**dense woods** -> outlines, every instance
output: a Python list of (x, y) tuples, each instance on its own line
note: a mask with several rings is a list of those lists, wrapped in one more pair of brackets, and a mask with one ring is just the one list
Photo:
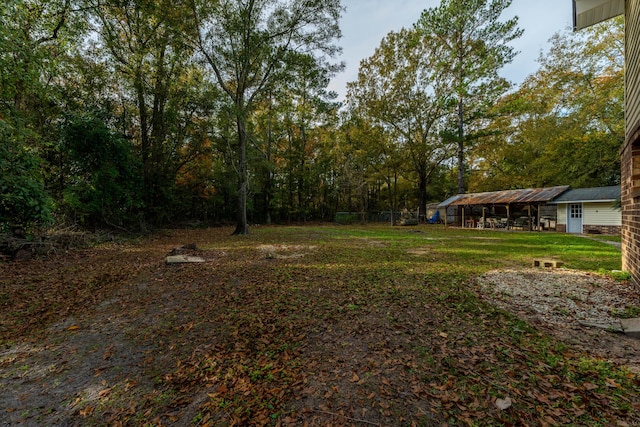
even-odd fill
[(591, 186), (619, 183), (618, 149), (623, 138), (623, 23), (619, 19), (601, 24), (581, 34), (557, 33), (550, 51), (541, 56), (540, 65), (520, 87), (513, 87), (498, 74), (503, 65), (518, 58), (508, 43), (521, 34), (515, 17), (503, 18), (509, 0), (475, 0), (471, 9), (458, 0), (448, 0), (416, 17), (416, 26), (387, 34), (373, 56), (362, 61), (358, 79), (350, 84), (344, 103), (326, 88), (343, 66), (334, 59), (340, 50), (338, 21), (344, 9), (339, 0), (188, 0), (170, 1), (86, 0), (9, 0), (0, 4), (0, 228), (20, 226), (28, 230), (63, 224), (131, 230), (185, 221), (234, 222), (237, 234), (247, 233), (249, 224), (333, 219), (337, 211), (358, 212), (421, 208), (457, 192), (557, 185)]

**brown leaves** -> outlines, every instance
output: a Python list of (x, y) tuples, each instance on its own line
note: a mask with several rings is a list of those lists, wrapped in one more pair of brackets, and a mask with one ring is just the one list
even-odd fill
[[(56, 263), (38, 259), (26, 262), (43, 268), (9, 274), (18, 285), (8, 284), (23, 300), (5, 303), (15, 312), (19, 306), (37, 320), (24, 330), (19, 321), (31, 318), (19, 312), (14, 320), (2, 309), (2, 327), (16, 327), (14, 336), (40, 328), (74, 312), (75, 319), (57, 332), (73, 340), (94, 329), (96, 306), (111, 318), (127, 318), (127, 341), (144, 350), (139, 361), (141, 368), (126, 372), (117, 385), (110, 381), (99, 386), (96, 402), (77, 401), (78, 416), (102, 420), (102, 411), (109, 411), (111, 424), (188, 424), (196, 411), (200, 426), (229, 425), (348, 425), (356, 423), (376, 425), (450, 424), (463, 425), (514, 425), (613, 424), (633, 418), (640, 410), (636, 376), (624, 377), (616, 369), (561, 346), (548, 337), (473, 298), (469, 291), (475, 284), (451, 264), (429, 272), (430, 265), (397, 255), (387, 256), (386, 248), (368, 248), (342, 237), (338, 242), (328, 233), (313, 254), (302, 258), (277, 258), (265, 260), (255, 248), (261, 243), (296, 244), (299, 238), (309, 245), (308, 231), (266, 227), (246, 239), (232, 240), (221, 231), (193, 230), (114, 250), (91, 250)], [(161, 262), (168, 249), (183, 241), (196, 241), (199, 247), (213, 246), (212, 240), (225, 247), (224, 259), (194, 268), (167, 268)], [(126, 349), (121, 342), (92, 349), (100, 366), (93, 371), (104, 379)], [(404, 244), (395, 235), (393, 248)]]
[(496, 399), (495, 404), (497, 408), (501, 410), (505, 410), (511, 407), (512, 403), (511, 399), (508, 397), (503, 398), (505, 399), (500, 398)]

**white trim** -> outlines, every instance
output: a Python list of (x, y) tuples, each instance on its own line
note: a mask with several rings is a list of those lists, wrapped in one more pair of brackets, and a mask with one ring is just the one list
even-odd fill
[(552, 201), (547, 204), (560, 204), (581, 203), (609, 203), (614, 202), (617, 200), (615, 199), (596, 199), (592, 200), (585, 199), (581, 200), (574, 200), (566, 201), (568, 200), (556, 201)]

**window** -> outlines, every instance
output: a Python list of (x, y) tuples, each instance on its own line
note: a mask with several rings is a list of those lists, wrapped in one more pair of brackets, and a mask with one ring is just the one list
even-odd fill
[(581, 219), (582, 217), (582, 204), (571, 204), (570, 207), (570, 218), (573, 219)]

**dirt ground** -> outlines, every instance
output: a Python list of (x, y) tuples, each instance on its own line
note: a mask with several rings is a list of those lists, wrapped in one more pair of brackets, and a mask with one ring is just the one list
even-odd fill
[[(18, 287), (42, 282), (41, 300), (51, 301), (50, 307), (40, 306), (33, 314), (33, 322), (42, 317), (52, 320), (45, 328), (27, 324), (1, 324), (3, 344), (0, 348), (0, 426), (65, 426), (110, 424), (108, 420), (128, 420), (128, 424), (144, 425), (157, 418), (165, 425), (202, 425), (200, 408), (222, 388), (212, 384), (200, 377), (200, 386), (179, 396), (158, 385), (169, 382), (178, 386), (186, 379), (167, 375), (183, 361), (211, 360), (211, 371), (220, 368), (213, 359), (221, 342), (234, 338), (212, 334), (219, 319), (209, 310), (212, 304), (236, 302), (240, 308), (250, 303), (261, 271), (266, 272), (273, 260), (293, 261), (316, 249), (314, 245), (283, 247), (253, 247), (243, 255), (243, 265), (250, 261), (255, 276), (231, 276), (235, 261), (222, 249), (197, 252), (206, 260), (207, 275), (191, 275), (191, 266), (167, 267), (162, 260), (175, 246), (197, 239), (197, 235), (177, 233), (161, 238), (146, 250), (135, 247), (105, 247), (100, 250), (79, 251), (10, 265)], [(295, 350), (304, 355), (306, 373), (294, 381), (291, 391), (297, 395), (290, 409), (298, 418), (282, 419), (282, 425), (386, 425), (403, 417), (393, 412), (398, 406), (407, 414), (419, 414), (426, 425), (441, 426), (446, 420), (431, 408), (430, 399), (415, 386), (418, 360), (401, 350), (420, 337), (412, 332), (433, 328), (434, 319), (414, 313), (408, 306), (406, 312), (353, 314), (348, 327), (336, 321), (319, 319), (304, 331), (287, 331), (294, 341), (306, 342)], [(640, 365), (639, 342), (626, 336), (580, 325), (577, 320), (595, 304), (605, 305), (609, 314), (617, 302), (598, 300), (597, 290), (616, 297), (621, 306), (640, 306), (640, 300), (621, 283), (598, 276), (564, 270), (496, 270), (479, 279), (486, 292), (486, 298), (519, 315), (566, 342), (598, 356), (638, 369)], [(73, 286), (57, 287), (47, 281), (72, 284), (80, 278), (93, 286), (87, 295), (60, 296)], [(552, 304), (545, 300), (550, 292), (535, 292), (543, 283), (562, 283)], [(272, 313), (264, 309), (265, 324), (256, 327), (265, 331), (280, 327), (279, 323), (267, 323)], [(327, 288), (310, 289), (309, 300), (319, 296), (334, 297)], [(202, 293), (215, 283), (221, 291), (213, 297)], [(593, 297), (580, 300), (568, 287), (581, 294)], [(244, 351), (238, 338), (234, 356)], [(78, 306), (60, 305), (66, 297)], [(348, 301), (342, 305), (357, 307), (358, 301)], [(289, 350), (283, 350), (282, 360), (287, 363)], [(284, 294), (280, 310), (288, 310)], [(203, 311), (212, 316), (207, 319), (197, 318)], [(581, 309), (571, 313), (578, 300)], [(436, 338), (423, 344), (433, 347)], [(99, 271), (91, 272), (93, 265), (100, 265)], [(528, 292), (526, 298), (514, 291)], [(388, 319), (398, 320), (390, 325)]]

